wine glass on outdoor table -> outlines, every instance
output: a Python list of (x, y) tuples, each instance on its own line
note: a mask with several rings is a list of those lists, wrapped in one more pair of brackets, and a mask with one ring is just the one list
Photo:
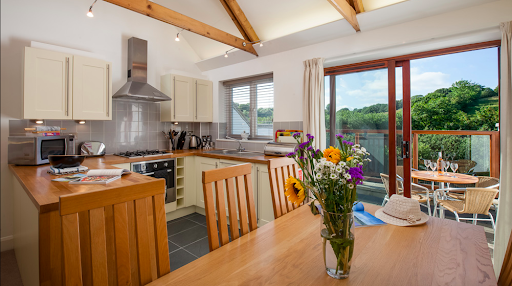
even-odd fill
[(432, 170), (432, 176), (435, 176), (435, 171), (437, 168), (437, 163), (435, 161), (431, 161), (430, 163), (430, 167)]
[[(450, 163), (450, 167), (453, 173), (456, 173), (458, 169), (458, 163), (452, 163), (454, 162)], [(456, 175), (452, 176), (455, 177), (456, 177)]]
[(428, 171), (429, 170), (431, 161), (429, 160), (424, 160), (424, 164), (426, 168), (427, 173)]

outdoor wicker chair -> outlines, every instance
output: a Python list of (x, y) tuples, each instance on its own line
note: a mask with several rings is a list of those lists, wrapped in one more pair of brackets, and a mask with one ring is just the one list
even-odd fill
[[(495, 230), (495, 223), (492, 215), (489, 210), (498, 191), (497, 189), (489, 188), (464, 188), (465, 193), (464, 200), (448, 200), (445, 193), (448, 189), (439, 189), (435, 191), (436, 201), (435, 211), (438, 203), (440, 206), (439, 210), (440, 212), (439, 217), (444, 219), (444, 208), (454, 213), (455, 217), (458, 222), (461, 220), (472, 220), (476, 226), (477, 221), (490, 221), (492, 225), (493, 230)], [(459, 217), (459, 214), (473, 214), (473, 218), (463, 218)], [(479, 219), (478, 214), (490, 216), (488, 219)], [(452, 191), (455, 189), (450, 189), (448, 191)]]
[[(428, 209), (428, 214), (431, 215), (430, 202), (429, 193), (429, 189), (417, 184), (412, 183), (411, 190), (411, 198), (417, 200), (420, 204)], [(389, 194), (389, 175), (381, 173), (380, 175), (386, 191), (386, 195), (383, 200), (382, 205), (383, 207), (389, 199), (390, 195)], [(396, 182), (397, 186), (396, 189), (398, 195), (403, 195), (403, 179), (397, 175)]]

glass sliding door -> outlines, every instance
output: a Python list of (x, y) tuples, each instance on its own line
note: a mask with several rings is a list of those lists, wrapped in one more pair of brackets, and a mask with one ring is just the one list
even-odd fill
[(358, 198), (364, 201), (381, 204), (386, 192), (380, 174), (389, 174), (388, 102), (388, 75), (387, 68), (381, 68), (330, 76), (326, 76), (326, 129), (331, 130), (327, 135), (328, 145), (337, 146), (334, 134), (342, 133), (345, 140), (357, 143), (366, 148), (370, 155), (371, 162), (365, 168), (365, 183), (357, 188)]

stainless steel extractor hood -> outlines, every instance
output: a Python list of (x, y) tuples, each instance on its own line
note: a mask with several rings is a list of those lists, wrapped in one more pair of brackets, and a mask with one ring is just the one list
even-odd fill
[(127, 83), (116, 92), (113, 96), (114, 99), (136, 100), (143, 101), (153, 101), (151, 102), (168, 101), (172, 99), (157, 89), (147, 83), (147, 42), (148, 41), (133, 37), (128, 40), (128, 64)]

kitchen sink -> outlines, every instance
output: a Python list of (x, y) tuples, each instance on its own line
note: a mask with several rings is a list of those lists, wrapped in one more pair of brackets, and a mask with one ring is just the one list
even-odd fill
[(215, 154), (228, 156), (245, 157), (252, 157), (260, 155), (262, 155), (261, 153), (245, 151), (231, 150), (212, 150), (210, 151), (206, 151), (203, 153), (211, 154)]

